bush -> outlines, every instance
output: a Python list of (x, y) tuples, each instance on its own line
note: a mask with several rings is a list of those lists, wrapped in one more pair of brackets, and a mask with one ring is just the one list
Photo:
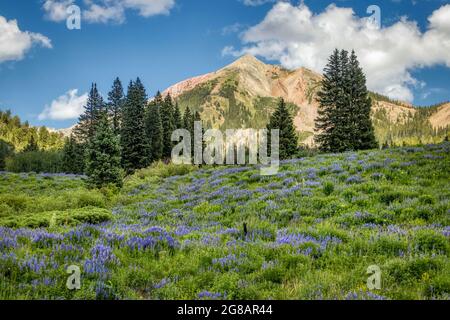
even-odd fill
[(329, 196), (330, 195), (334, 192), (334, 184), (331, 182), (326, 182), (323, 187), (323, 191), (325, 195)]
[(436, 298), (441, 298), (448, 299), (450, 295), (450, 280), (447, 276), (443, 276), (437, 277), (431, 281), (430, 285), (425, 288), (424, 292), (425, 296), (431, 299)]
[(9, 216), (4, 218), (0, 218), (0, 226), (3, 226), (15, 228), (25, 227), (36, 228), (65, 225), (68, 226), (73, 226), (84, 223), (95, 224), (101, 223), (110, 220), (112, 217), (111, 211), (105, 209), (94, 207), (86, 207), (84, 208), (67, 210), (63, 211), (51, 211), (27, 214), (18, 216)]
[(133, 175), (141, 179), (150, 176), (156, 176), (161, 178), (165, 178), (173, 176), (180, 176), (185, 175), (193, 171), (195, 167), (191, 165), (186, 165), (164, 164), (162, 161), (155, 163), (149, 167), (138, 171)]
[(449, 248), (448, 241), (444, 235), (438, 234), (433, 231), (427, 230), (420, 230), (415, 236), (413, 240), (413, 246), (420, 252), (428, 253), (426, 252), (435, 253), (448, 254)]
[(388, 263), (387, 268), (387, 273), (398, 283), (403, 283), (408, 282), (413, 283), (417, 280), (420, 280), (424, 274), (432, 274), (438, 271), (442, 268), (442, 264), (437, 260), (430, 258), (419, 258), (408, 261), (397, 259)]
[(6, 163), (5, 167), (7, 171), (19, 173), (20, 172), (52, 173), (56, 173), (61, 170), (62, 162), (62, 156), (61, 152), (39, 151), (33, 151), (29, 152), (24, 152), (18, 153), (6, 159)]
[(380, 202), (386, 204), (384, 205), (389, 205), (394, 202), (403, 200), (404, 195), (400, 192), (396, 191), (385, 191), (379, 195)]
[(105, 200), (105, 199), (101, 192), (84, 190), (79, 192), (74, 196), (76, 203), (76, 207), (82, 208), (91, 206), (95, 207), (99, 207), (103, 208), (106, 207)]
[(24, 195), (6, 194), (2, 194), (4, 195), (0, 195), (0, 204), (17, 212), (25, 209), (27, 205), (28, 199), (29, 198)]

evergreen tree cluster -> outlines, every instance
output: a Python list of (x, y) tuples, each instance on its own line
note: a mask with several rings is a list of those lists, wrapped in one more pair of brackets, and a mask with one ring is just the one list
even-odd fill
[(318, 95), (319, 109), (318, 111), (319, 115), (316, 121), (316, 130), (317, 132), (316, 141), (322, 151), (327, 152), (343, 152), (353, 150), (362, 150), (376, 148), (378, 145), (375, 137), (374, 130), (370, 116), (372, 103), (366, 85), (366, 79), (362, 69), (359, 64), (357, 57), (354, 51), (350, 54), (344, 50), (340, 51), (336, 49), (331, 56), (327, 65), (324, 71), (324, 78), (322, 82), (322, 87)]
[(121, 185), (122, 172), (129, 174), (146, 167), (152, 163), (160, 160), (169, 161), (174, 144), (171, 140), (172, 132), (176, 129), (187, 128), (193, 135), (194, 121), (201, 120), (199, 113), (192, 114), (187, 107), (183, 117), (178, 105), (169, 94), (163, 97), (159, 91), (150, 103), (145, 89), (139, 78), (129, 83), (125, 96), (121, 82), (117, 77), (114, 82), (106, 103), (99, 93), (96, 84), (92, 84), (87, 103), (75, 129), (70, 137), (66, 139), (63, 154), (63, 166), (68, 173), (87, 173), (93, 185), (98, 186), (109, 184)]

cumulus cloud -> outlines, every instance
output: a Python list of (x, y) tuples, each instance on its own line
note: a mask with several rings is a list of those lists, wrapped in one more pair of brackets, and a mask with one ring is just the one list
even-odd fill
[(92, 23), (109, 23), (107, 22), (123, 23), (125, 20), (124, 8), (120, 6), (116, 5), (110, 6), (103, 6), (95, 4), (96, 3), (91, 3), (88, 8), (88, 9), (83, 11), (83, 17), (87, 22)]
[(423, 33), (416, 23), (404, 17), (391, 26), (377, 28), (371, 19), (357, 17), (352, 8), (342, 8), (332, 4), (319, 14), (315, 14), (303, 3), (297, 6), (284, 2), (277, 2), (260, 23), (248, 29), (240, 35), (244, 46), (238, 50), (229, 46), (224, 48), (223, 54), (240, 55), (247, 53), (258, 55), (270, 60), (279, 61), (284, 67), (291, 68), (306, 67), (321, 73), (329, 56), (335, 48), (355, 50), (366, 73), (369, 88), (392, 98), (413, 101), (413, 88), (425, 85), (413, 77), (411, 72), (419, 68), (429, 67), (438, 64), (444, 64), (450, 68), (450, 5), (442, 6), (431, 14), (427, 30)]
[(43, 8), (46, 14), (45, 17), (50, 20), (53, 21), (58, 22), (66, 20), (68, 15), (67, 12), (67, 8), (74, 4), (74, 0), (46, 0), (43, 5)]
[[(140, 16), (147, 17), (158, 15), (168, 15), (175, 4), (175, 0), (83, 0), (82, 15), (84, 20), (89, 23), (123, 23), (125, 20), (125, 13), (128, 9), (137, 11)], [(58, 22), (65, 20), (67, 17), (67, 9), (70, 5), (75, 4), (74, 0), (46, 0), (43, 6), (47, 18), (53, 21)]]
[(21, 31), (16, 20), (8, 20), (4, 17), (0, 15), (0, 63), (7, 61), (23, 59), (26, 53), (30, 50), (33, 45), (39, 45), (46, 48), (52, 48), (50, 39), (43, 35), (38, 33), (34, 33), (26, 31)]
[(84, 107), (87, 103), (88, 95), (87, 93), (80, 95), (78, 95), (78, 89), (72, 89), (67, 92), (63, 95), (52, 101), (50, 105), (46, 105), (44, 109), (38, 117), (39, 120), (51, 119), (54, 120), (64, 120), (75, 119), (79, 117), (79, 115), (83, 113)]

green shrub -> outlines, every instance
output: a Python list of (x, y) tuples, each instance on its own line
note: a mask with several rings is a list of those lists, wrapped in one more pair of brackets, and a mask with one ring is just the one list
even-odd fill
[(417, 280), (419, 280), (426, 274), (432, 274), (438, 271), (442, 268), (441, 262), (435, 259), (429, 258), (419, 258), (408, 261), (398, 259), (391, 261), (386, 267), (388, 275), (392, 277), (397, 283), (409, 282), (412, 283)]
[(32, 151), (30, 152), (24, 152), (18, 153), (6, 159), (5, 167), (7, 171), (14, 172), (19, 172), (56, 173), (61, 170), (62, 156), (61, 152), (51, 151)]
[(4, 205), (6, 209), (6, 207), (8, 207), (14, 211), (18, 212), (24, 210), (26, 207), (29, 199), (27, 196), (23, 195), (7, 194), (2, 194), (4, 195), (0, 195), (0, 205)]
[(429, 195), (423, 195), (419, 197), (419, 202), (423, 204), (430, 204), (430, 205), (435, 203), (435, 201), (434, 197), (433, 197)]
[(332, 194), (334, 191), (334, 184), (332, 182), (328, 181), (324, 183), (323, 190), (324, 194), (328, 196)]
[(438, 298), (449, 299), (450, 295), (450, 279), (447, 275), (442, 275), (431, 280), (431, 283), (425, 288), (424, 293), (425, 296), (431, 299), (434, 298)]
[(86, 207), (78, 209), (73, 209), (62, 211), (52, 211), (27, 214), (19, 216), (11, 216), (0, 218), (0, 225), (8, 227), (24, 227), (35, 228), (66, 225), (67, 226), (73, 226), (84, 223), (95, 224), (110, 220), (112, 217), (111, 211), (105, 209), (94, 207)]
[(180, 176), (185, 175), (193, 171), (195, 167), (191, 165), (185, 165), (165, 164), (160, 161), (155, 163), (149, 167), (138, 171), (133, 176), (143, 179), (150, 176), (156, 176), (161, 178), (165, 178), (173, 176)]
[(448, 254), (449, 250), (449, 246), (448, 241), (444, 235), (435, 232), (430, 230), (419, 230), (414, 237), (413, 241), (413, 245), (419, 252), (430, 253), (436, 253)]
[(106, 206), (105, 199), (103, 195), (98, 191), (94, 190), (82, 190), (84, 191), (80, 191), (73, 195), (74, 198), (76, 203), (76, 207), (77, 207), (81, 208), (90, 206), (97, 207), (105, 208)]
[(379, 196), (379, 198), (380, 202), (385, 204), (388, 205), (396, 201), (400, 201), (403, 199), (403, 195), (401, 192), (395, 191), (383, 191)]

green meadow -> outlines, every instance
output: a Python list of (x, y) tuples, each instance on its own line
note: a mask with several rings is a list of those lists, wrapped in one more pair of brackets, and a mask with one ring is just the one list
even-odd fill
[[(283, 162), (276, 176), (260, 176), (258, 167), (249, 166), (197, 167), (156, 164), (127, 178), (121, 190), (115, 188), (89, 189), (84, 176), (57, 174), (0, 174), (0, 299), (340, 299), (450, 299), (450, 143), (337, 154), (322, 154)], [(69, 266), (79, 266), (81, 273), (81, 289), (70, 290), (66, 287)], [(369, 266), (379, 266), (381, 285), (379, 289), (369, 289), (367, 283)]]

